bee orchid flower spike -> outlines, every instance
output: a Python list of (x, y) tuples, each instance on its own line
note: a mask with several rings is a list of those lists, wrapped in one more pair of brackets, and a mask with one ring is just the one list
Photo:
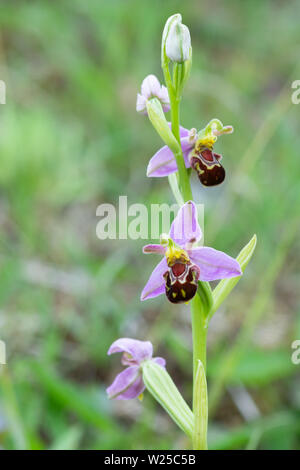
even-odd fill
[[(233, 126), (224, 126), (220, 120), (213, 119), (199, 131), (194, 128), (188, 130), (180, 125), (180, 109), (183, 91), (190, 74), (192, 62), (192, 50), (190, 34), (179, 13), (168, 18), (163, 31), (161, 49), (161, 64), (165, 85), (161, 85), (155, 75), (148, 75), (144, 80), (137, 98), (136, 110), (145, 115), (164, 144), (148, 162), (147, 177), (161, 177), (168, 176), (169, 185), (180, 208), (170, 228), (169, 234), (161, 235), (160, 244), (151, 244), (144, 246), (143, 252), (161, 255), (162, 258), (151, 274), (141, 294), (141, 301), (163, 295), (173, 304), (190, 303), (191, 323), (191, 338), (193, 353), (191, 360), (191, 373), (193, 377), (193, 390), (192, 409), (184, 399), (165, 367), (166, 363), (163, 358), (153, 356), (153, 348), (151, 342), (122, 338), (114, 342), (109, 349), (108, 354), (123, 352), (122, 363), (126, 367), (107, 389), (108, 397), (120, 400), (126, 400), (142, 396), (145, 388), (164, 409), (190, 440), (195, 450), (207, 450), (208, 404), (206, 373), (206, 353), (207, 331), (211, 318), (238, 282), (253, 254), (256, 244), (255, 235), (235, 259), (223, 252), (210, 247), (199, 245), (202, 238), (202, 232), (198, 223), (197, 208), (194, 202), (190, 178), (192, 171), (196, 173), (203, 186), (216, 186), (225, 180), (225, 170), (221, 162), (221, 155), (213, 151), (219, 136), (233, 132)], [(209, 282), (221, 280), (212, 290)], [(165, 113), (170, 110), (170, 123), (167, 119)]]

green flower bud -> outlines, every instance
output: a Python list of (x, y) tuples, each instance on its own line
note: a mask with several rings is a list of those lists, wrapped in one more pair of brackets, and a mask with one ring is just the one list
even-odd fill
[(161, 55), (161, 62), (163, 67), (164, 61), (165, 63), (166, 55), (165, 50), (166, 40), (170, 30), (171, 25), (175, 22), (179, 21), (180, 23), (182, 18), (180, 14), (175, 14), (168, 18), (168, 19), (165, 24), (162, 36)]
[(182, 63), (190, 59), (191, 51), (191, 40), (190, 33), (188, 27), (181, 23), (181, 18), (176, 18), (171, 24), (166, 38), (165, 47), (165, 52), (168, 58), (173, 62)]

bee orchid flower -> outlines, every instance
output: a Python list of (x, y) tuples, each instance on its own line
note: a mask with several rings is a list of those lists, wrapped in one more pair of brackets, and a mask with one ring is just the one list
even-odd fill
[(193, 202), (189, 201), (182, 206), (172, 224), (169, 235), (162, 238), (161, 244), (146, 245), (143, 249), (143, 253), (157, 253), (163, 255), (164, 257), (155, 268), (143, 290), (141, 296), (142, 301), (165, 293), (169, 301), (173, 303), (179, 303), (186, 302), (193, 298), (196, 293), (198, 286), (198, 281), (211, 281), (239, 276), (243, 273), (239, 264), (235, 259), (224, 253), (209, 247), (201, 246), (196, 246), (196, 244), (202, 237), (202, 232), (197, 220), (197, 208)]
[(164, 358), (158, 357), (153, 358), (153, 344), (149, 341), (140, 341), (135, 339), (125, 338), (121, 338), (112, 343), (107, 354), (110, 355), (114, 353), (123, 353), (121, 363), (127, 367), (119, 374), (118, 374), (112, 384), (106, 389), (109, 398), (114, 398), (118, 400), (129, 400), (141, 396), (145, 388), (142, 376), (142, 366), (148, 361), (152, 361), (161, 366), (161, 367), (165, 367), (166, 362)]
[[(225, 171), (220, 162), (222, 156), (213, 152), (213, 148), (218, 136), (225, 134), (229, 134), (233, 132), (233, 126), (224, 126), (218, 119), (213, 119), (208, 123), (206, 127), (199, 132), (194, 128), (190, 130), (180, 127), (180, 140), (186, 168), (192, 167), (197, 173), (200, 181), (204, 186), (214, 186), (223, 182), (225, 178)], [(152, 177), (163, 177), (177, 171), (177, 164), (174, 155), (168, 146), (164, 146), (152, 157), (148, 165), (147, 172), (147, 176)]]

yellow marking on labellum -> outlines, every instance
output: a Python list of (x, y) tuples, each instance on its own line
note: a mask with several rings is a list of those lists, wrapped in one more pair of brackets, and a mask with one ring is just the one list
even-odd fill
[(190, 260), (186, 251), (180, 248), (173, 246), (169, 246), (165, 254), (167, 260), (168, 266), (172, 266), (177, 262), (181, 262), (185, 264), (189, 263)]
[(221, 166), (214, 163), (212, 165), (208, 165), (207, 163), (203, 161), (203, 163), (206, 167), (209, 171), (210, 170), (216, 166)]
[(142, 403), (144, 396), (144, 395), (142, 392), (138, 397), (139, 401), (141, 401)]
[(181, 293), (183, 298), (186, 298), (186, 293), (184, 289), (181, 289)]
[(201, 148), (207, 148), (211, 150), (212, 149), (215, 142), (216, 142), (217, 138), (218, 137), (210, 135), (202, 138), (198, 139), (195, 146), (196, 150), (201, 150)]
[[(213, 162), (210, 166), (207, 162), (208, 161), (203, 161), (202, 159), (202, 164), (204, 164), (208, 170), (210, 170), (217, 166), (217, 167), (221, 167), (221, 164)], [(198, 165), (196, 168), (197, 170), (200, 174), (204, 173), (204, 170), (201, 170), (199, 167), (199, 166), (198, 162), (196, 165)]]
[(205, 171), (201, 169), (199, 164), (198, 161), (195, 165), (194, 163), (194, 167), (199, 174), (203, 174), (204, 172)]
[(178, 293), (173, 292), (172, 295), (174, 299), (176, 298), (177, 294)]

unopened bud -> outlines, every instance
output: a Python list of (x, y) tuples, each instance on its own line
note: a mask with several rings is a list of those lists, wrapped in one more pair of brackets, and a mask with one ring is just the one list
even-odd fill
[(188, 27), (181, 23), (181, 19), (177, 18), (171, 24), (166, 38), (165, 47), (165, 51), (168, 58), (174, 62), (182, 63), (186, 61), (190, 58), (191, 48), (191, 40), (190, 33)]

